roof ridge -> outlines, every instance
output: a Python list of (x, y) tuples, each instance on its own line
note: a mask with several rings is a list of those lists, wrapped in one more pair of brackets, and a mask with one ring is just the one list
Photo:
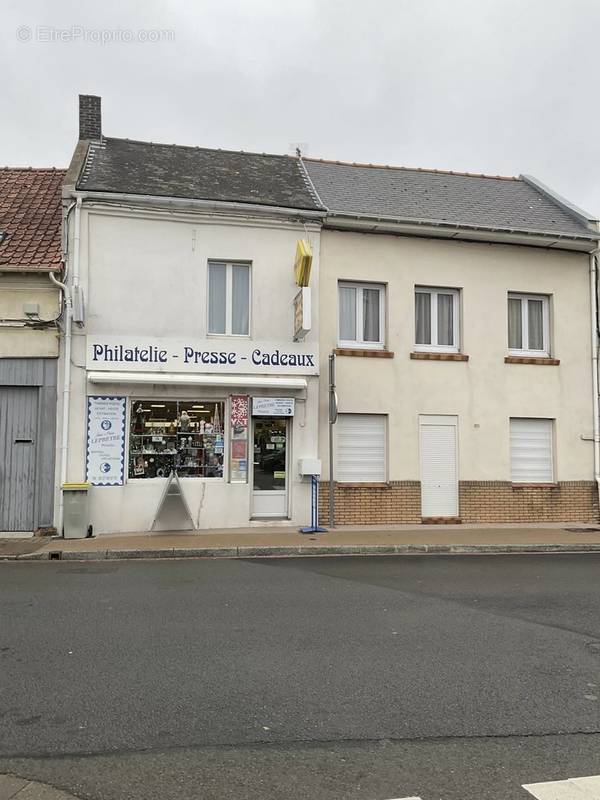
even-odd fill
[(317, 158), (307, 156), (303, 157), (305, 161), (329, 164), (364, 168), (383, 169), (412, 172), (436, 174), (455, 176), (480, 178), (498, 180), (522, 182), (521, 178), (517, 176), (511, 176), (493, 175), (482, 173), (475, 173), (452, 170), (445, 170), (430, 168), (400, 166), (396, 165), (381, 164), (361, 162), (353, 162), (340, 160)]
[(231, 154), (242, 155), (261, 156), (265, 157), (296, 160), (297, 157), (288, 154), (261, 152), (223, 148), (206, 147), (195, 145), (189, 145), (141, 140), (118, 137), (107, 137), (103, 136), (103, 141), (115, 141), (161, 147), (170, 147), (189, 150)]
[(38, 172), (57, 173), (62, 172), (66, 173), (66, 168), (62, 167), (13, 167), (4, 165), (6, 166), (0, 166), (0, 172)]

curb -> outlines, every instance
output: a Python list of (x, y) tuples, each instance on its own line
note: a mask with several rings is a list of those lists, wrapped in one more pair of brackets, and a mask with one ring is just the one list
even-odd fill
[(43, 561), (54, 560), (87, 561), (144, 559), (225, 558), (229, 559), (252, 558), (335, 556), (404, 555), (468, 555), (518, 554), (567, 553), (600, 553), (600, 543), (555, 543), (551, 544), (453, 544), (347, 545), (250, 546), (193, 548), (174, 548), (134, 550), (104, 550), (82, 551), (56, 550), (17, 555), (0, 556), (1, 561)]

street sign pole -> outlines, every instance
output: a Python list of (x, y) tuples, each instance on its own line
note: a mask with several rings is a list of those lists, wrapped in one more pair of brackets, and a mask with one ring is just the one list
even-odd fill
[(334, 487), (334, 426), (337, 420), (338, 412), (338, 406), (336, 388), (336, 355), (333, 353), (329, 355), (329, 505), (329, 528), (334, 527), (335, 512)]

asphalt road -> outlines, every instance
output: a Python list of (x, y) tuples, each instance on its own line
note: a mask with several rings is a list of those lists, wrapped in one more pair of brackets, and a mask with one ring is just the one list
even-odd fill
[(352, 558), (74, 563), (0, 563), (0, 770), (48, 782), (91, 800), (137, 800), (275, 798), (386, 800), (416, 795), (426, 800), (525, 800), (522, 784), (600, 774), (600, 555)]

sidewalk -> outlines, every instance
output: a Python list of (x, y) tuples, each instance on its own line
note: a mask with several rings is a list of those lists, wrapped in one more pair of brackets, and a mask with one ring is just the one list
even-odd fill
[(454, 554), (574, 552), (600, 552), (600, 526), (564, 523), (548, 525), (492, 526), (452, 525), (339, 527), (323, 534), (300, 534), (294, 527), (278, 527), (225, 529), (191, 533), (174, 532), (117, 534), (77, 540), (49, 539), (0, 540), (0, 560), (100, 560), (109, 559), (210, 557), (231, 558), (276, 556)]
[(0, 777), (0, 800), (43, 800), (78, 800), (74, 796), (54, 788), (49, 785), (20, 778), (16, 776), (2, 774)]

